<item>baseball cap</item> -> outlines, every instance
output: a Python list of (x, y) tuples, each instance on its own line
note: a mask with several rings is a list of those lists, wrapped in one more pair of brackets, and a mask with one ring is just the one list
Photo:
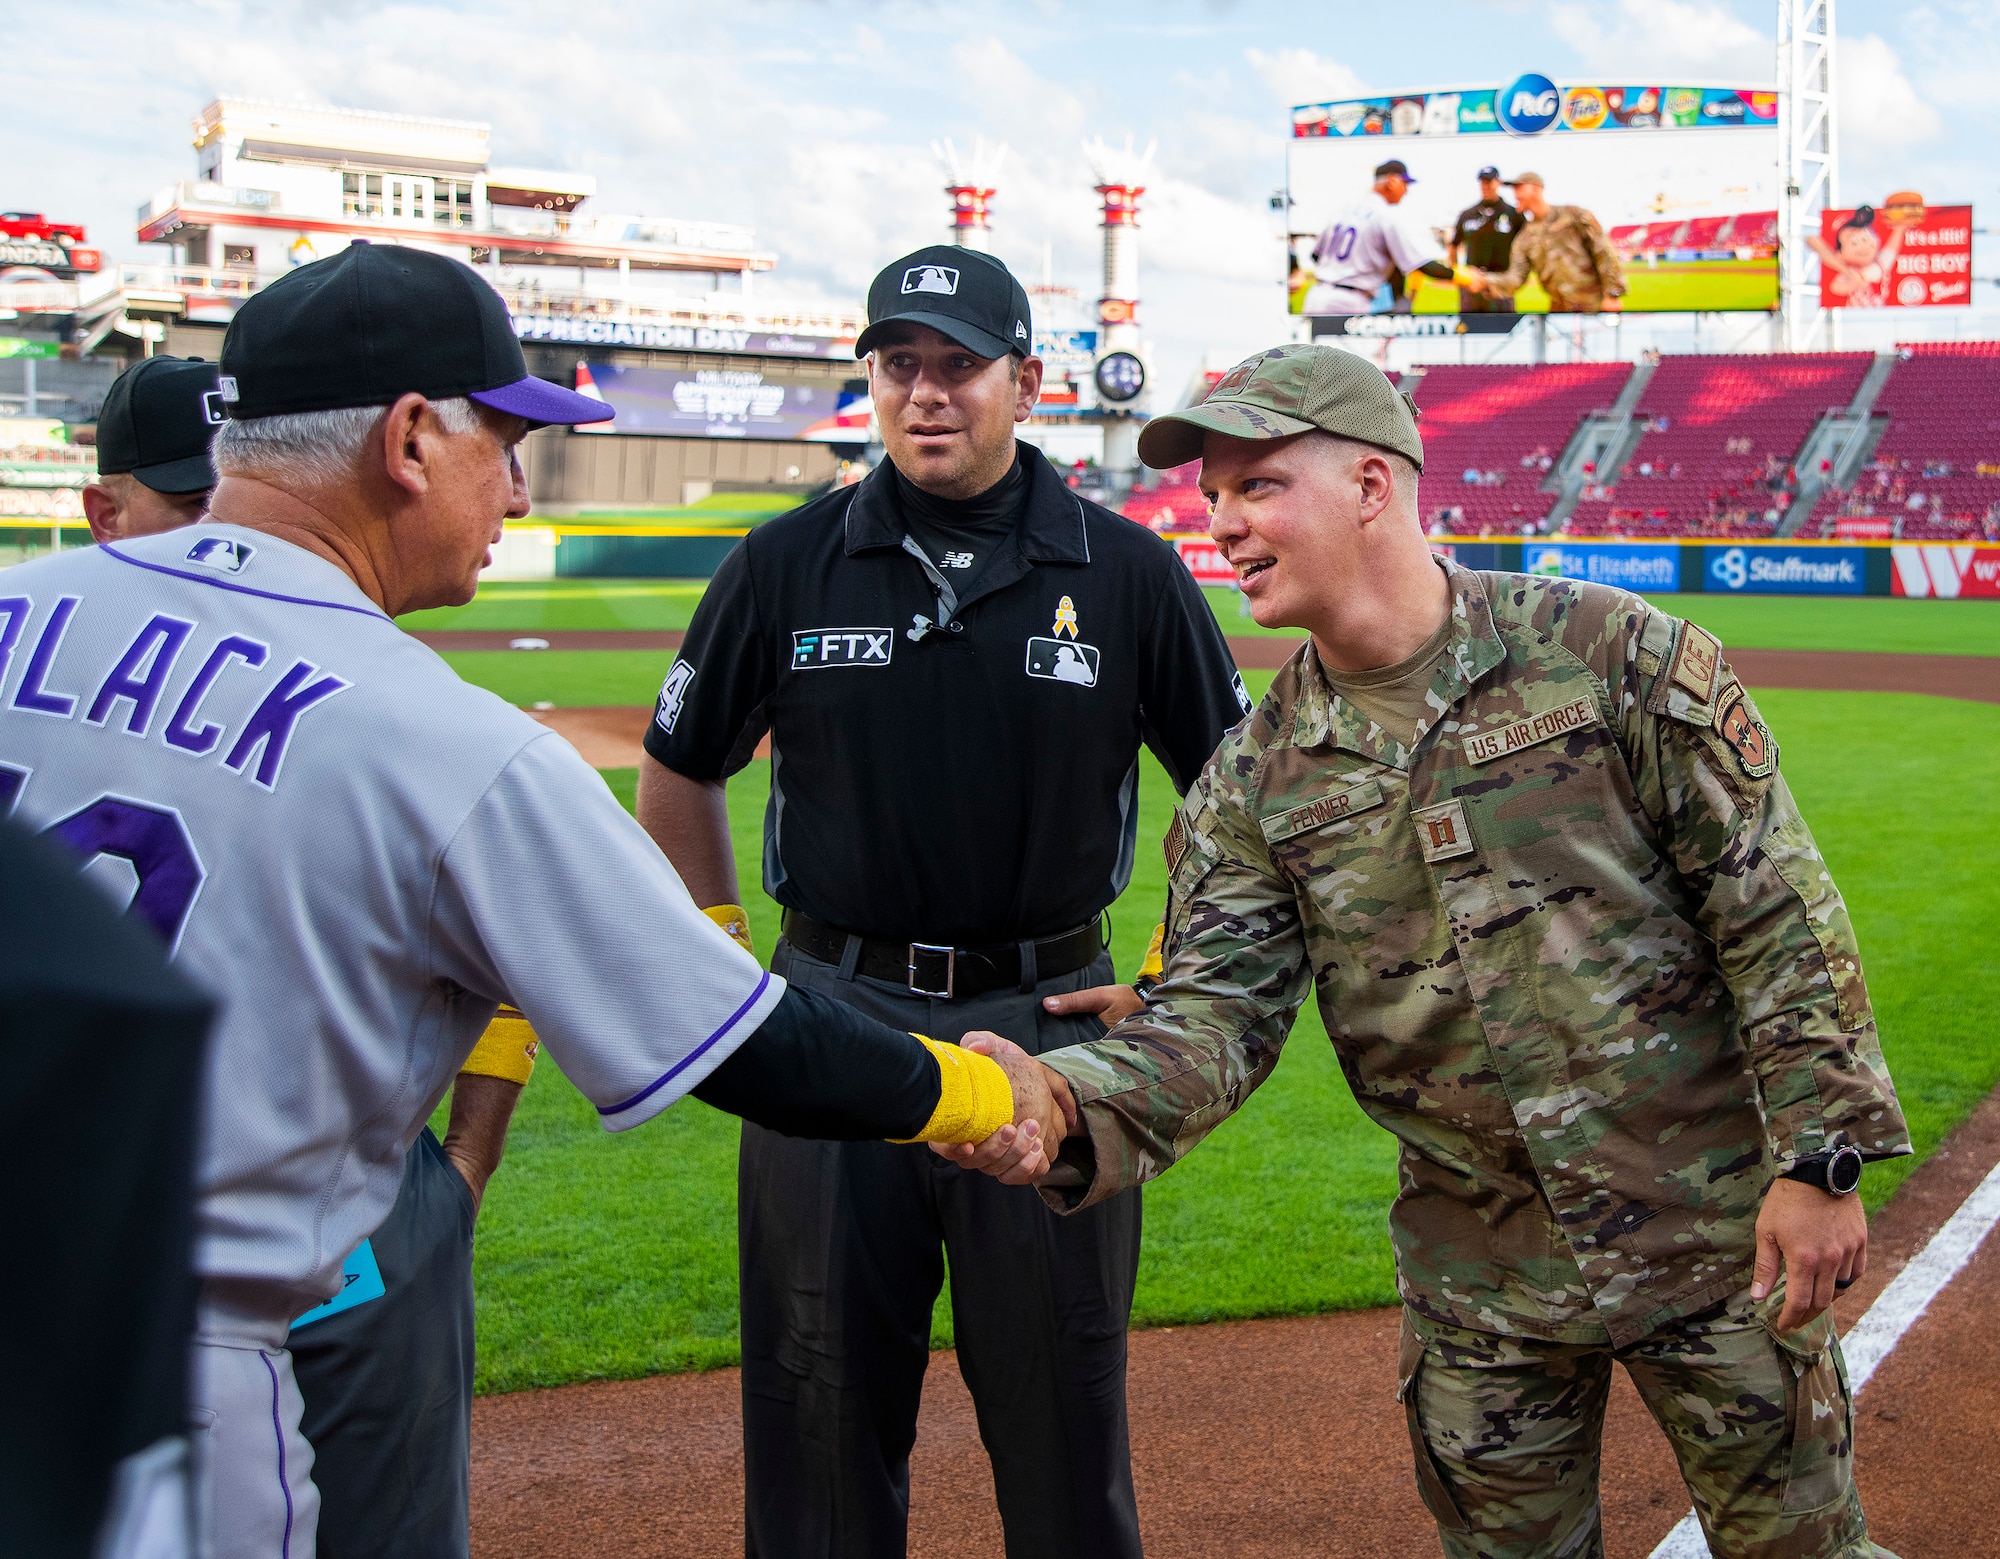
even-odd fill
[(1409, 172), (1404, 162), (1392, 159), (1376, 167), (1374, 177), (1378, 179), (1393, 175), (1401, 178), (1407, 183), (1418, 182)]
[(1351, 352), (1321, 344), (1289, 344), (1268, 350), (1238, 364), (1195, 406), (1150, 420), (1137, 440), (1139, 457), (1148, 466), (1163, 470), (1201, 458), (1203, 435), (1214, 432), (1245, 439), (1279, 439), (1315, 429), (1376, 445), (1405, 456), (1421, 471), (1424, 458), (1414, 402), (1396, 389), (1376, 366)]
[(1501, 178), (1499, 167), (1492, 165), (1487, 165), (1480, 168), (1475, 176), (1478, 181), (1493, 180), (1497, 181)]
[(1531, 172), (1524, 172), (1511, 179), (1504, 182), (1510, 186), (1530, 185), (1545, 186), (1545, 181), (1539, 173)]
[(926, 325), (988, 360), (1013, 352), (1025, 357), (1033, 353), (1030, 304), (1023, 287), (1002, 262), (982, 252), (948, 245), (931, 245), (903, 257), (877, 273), (868, 293), (868, 324), (854, 345), (856, 358), (863, 357), (878, 344), (883, 327), (895, 321)]
[(607, 403), (530, 376), (506, 306), (492, 287), (466, 264), (411, 247), (358, 243), (326, 259), (305, 265), (252, 296), (236, 313), (223, 344), (221, 389), (230, 417), (240, 419), (389, 404), (411, 391), (433, 399), (466, 397), (539, 425), (597, 422), (614, 415)]
[(215, 487), (218, 478), (209, 451), (215, 432), (226, 419), (216, 365), (197, 358), (158, 356), (138, 362), (111, 385), (97, 420), (97, 465), (101, 475), (130, 474), (149, 489), (168, 494), (192, 493)]

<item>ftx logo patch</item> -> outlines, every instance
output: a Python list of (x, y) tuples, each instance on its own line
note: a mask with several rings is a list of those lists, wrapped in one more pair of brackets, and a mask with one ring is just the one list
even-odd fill
[(936, 265), (924, 265), (906, 269), (901, 286), (902, 294), (930, 293), (946, 295), (957, 295), (961, 273), (955, 268)]
[(887, 667), (891, 661), (894, 634), (892, 628), (832, 628), (794, 631), (792, 668), (797, 671), (838, 667)]
[(186, 554), (186, 561), (224, 572), (241, 573), (256, 550), (246, 543), (223, 537), (207, 537), (196, 542)]

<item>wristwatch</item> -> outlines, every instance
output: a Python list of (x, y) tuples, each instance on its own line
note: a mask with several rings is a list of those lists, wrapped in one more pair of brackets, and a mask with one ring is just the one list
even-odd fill
[(1846, 1196), (1859, 1186), (1864, 1159), (1856, 1147), (1846, 1145), (1801, 1158), (1784, 1174), (1786, 1178), (1808, 1184), (1834, 1196)]

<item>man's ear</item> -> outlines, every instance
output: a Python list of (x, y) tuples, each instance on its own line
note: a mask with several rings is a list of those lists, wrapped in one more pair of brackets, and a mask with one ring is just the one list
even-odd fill
[(109, 488), (100, 483), (89, 483), (81, 490), (81, 497), (86, 519), (94, 541), (99, 544), (120, 539), (121, 529), (119, 522), (122, 510), (120, 502)]
[(1360, 518), (1364, 524), (1379, 517), (1390, 507), (1395, 494), (1396, 476), (1393, 463), (1383, 454), (1371, 450), (1361, 455), (1355, 469), (1355, 477), (1361, 489)]
[(439, 431), (436, 416), (425, 397), (412, 391), (402, 396), (387, 409), (375, 432), (374, 446), (381, 458), (384, 473), (391, 483), (416, 496), (426, 491), (430, 481), (428, 440)]
[(1044, 365), (1041, 359), (1031, 356), (1022, 361), (1016, 388), (1017, 395), (1014, 421), (1025, 422), (1031, 416), (1038, 401), (1044, 374)]

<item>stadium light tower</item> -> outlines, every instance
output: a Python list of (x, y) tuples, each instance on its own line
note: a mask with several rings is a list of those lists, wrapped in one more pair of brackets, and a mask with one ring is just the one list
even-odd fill
[(982, 138), (977, 138), (970, 161), (962, 162), (951, 139), (933, 143), (933, 151), (948, 172), (946, 192), (950, 198), (953, 242), (957, 246), (990, 253), (991, 244), (989, 208), (995, 193), (995, 182), (1008, 150), (1004, 143), (990, 150)]
[(1103, 283), (1099, 306), (1100, 341), (1094, 376), (1099, 403), (1104, 412), (1102, 470), (1114, 476), (1137, 471), (1137, 416), (1145, 399), (1146, 373), (1136, 321), (1138, 301), (1138, 215), (1145, 177), (1158, 143), (1152, 140), (1143, 153), (1136, 153), (1129, 135), (1122, 149), (1108, 147), (1101, 138), (1083, 145), (1102, 205)]
[(1834, 0), (1778, 0), (1777, 47), (1781, 152), (1780, 215), (1781, 314), (1785, 349), (1800, 352), (1837, 345), (1837, 322), (1820, 304), (1820, 263), (1806, 239), (1819, 233), (1821, 211), (1838, 204)]

